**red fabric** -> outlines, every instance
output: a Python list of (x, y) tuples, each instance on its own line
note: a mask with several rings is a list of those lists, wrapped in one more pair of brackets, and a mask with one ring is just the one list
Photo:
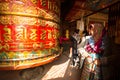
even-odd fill
[(86, 46), (85, 50), (90, 53), (94, 53), (95, 52), (89, 43), (86, 45)]
[(98, 53), (102, 50), (100, 49), (102, 42), (101, 37), (95, 44), (94, 49), (93, 49), (89, 43), (86, 45), (86, 51), (92, 53)]
[(69, 39), (64, 37), (60, 37), (59, 41), (60, 39), (60, 43), (61, 45), (63, 41), (69, 40)]

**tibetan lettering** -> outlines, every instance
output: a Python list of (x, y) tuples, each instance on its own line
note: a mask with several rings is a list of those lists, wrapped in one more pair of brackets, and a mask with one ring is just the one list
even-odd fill
[(16, 34), (16, 40), (26, 40), (27, 38), (27, 33), (26, 28), (20, 28), (16, 29), (17, 33)]
[(30, 39), (32, 40), (36, 40), (37, 38), (37, 30), (35, 29), (31, 29)]
[(11, 29), (6, 27), (4, 29), (5, 32), (3, 36), (4, 36), (4, 41), (6, 42), (11, 41)]
[(48, 39), (51, 39), (52, 38), (52, 34), (51, 30), (48, 30)]

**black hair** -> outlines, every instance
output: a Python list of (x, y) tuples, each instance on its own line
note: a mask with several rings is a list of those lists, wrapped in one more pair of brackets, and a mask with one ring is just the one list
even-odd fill
[(93, 24), (90, 24), (89, 26), (89, 30), (90, 29), (94, 28)]
[(74, 32), (78, 34), (80, 30), (79, 29), (75, 29)]

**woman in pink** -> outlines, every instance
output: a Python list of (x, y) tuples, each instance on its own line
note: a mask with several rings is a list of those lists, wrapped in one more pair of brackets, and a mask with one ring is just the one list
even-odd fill
[(86, 36), (87, 38), (88, 39), (84, 48), (85, 48), (85, 53), (82, 54), (85, 55), (85, 59), (83, 68), (81, 76), (81, 80), (101, 80), (100, 77), (101, 79), (100, 72), (100, 67), (98, 66), (99, 62), (98, 63), (100, 56), (101, 52), (102, 48), (101, 50), (102, 43), (102, 39), (103, 35), (102, 34), (103, 26), (102, 24), (94, 23), (96, 24), (92, 24), (88, 27), (89, 35), (90, 36)]

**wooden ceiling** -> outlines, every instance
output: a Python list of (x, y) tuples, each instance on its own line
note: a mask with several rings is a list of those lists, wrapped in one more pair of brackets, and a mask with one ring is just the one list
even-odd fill
[[(61, 19), (64, 20), (70, 21), (74, 21), (81, 18), (82, 17), (89, 15), (93, 13), (101, 10), (117, 2), (119, 2), (119, 0), (62, 0), (61, 9)], [(107, 14), (107, 8), (106, 11), (102, 11)]]

